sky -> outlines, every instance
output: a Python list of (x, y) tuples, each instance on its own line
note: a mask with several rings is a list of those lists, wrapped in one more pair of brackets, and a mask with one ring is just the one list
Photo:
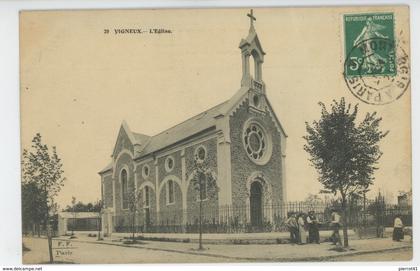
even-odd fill
[[(38, 131), (42, 134), (44, 143), (56, 146), (59, 156), (63, 159), (66, 182), (57, 199), (62, 208), (71, 203), (72, 196), (84, 202), (92, 202), (100, 198), (100, 177), (97, 173), (109, 163), (120, 125), (125, 119), (132, 131), (149, 135), (154, 135), (233, 96), (240, 87), (241, 73), (241, 54), (238, 46), (241, 39), (247, 37), (249, 26), (248, 9), (200, 10), (134, 10), (23, 12), (20, 19), (21, 136), (22, 148), (29, 148), (31, 140)], [(319, 100), (329, 105), (334, 99), (345, 98), (348, 103), (359, 104), (359, 119), (367, 113), (376, 111), (383, 119), (380, 127), (391, 132), (379, 145), (383, 152), (372, 189), (371, 197), (380, 190), (395, 201), (398, 191), (411, 189), (410, 90), (395, 102), (382, 106), (368, 105), (355, 98), (348, 89), (342, 75), (344, 62), (342, 24), (342, 14), (366, 12), (368, 8), (302, 8), (254, 9), (255, 27), (266, 55), (262, 71), (268, 97), (287, 134), (286, 163), (287, 196), (289, 200), (302, 200), (310, 193), (318, 193), (321, 188), (315, 171), (308, 161), (308, 155), (303, 149), (306, 123), (318, 119), (320, 115)], [(408, 9), (392, 7), (374, 7), (369, 10), (396, 12), (395, 31), (408, 44)], [(127, 28), (156, 29), (170, 29), (172, 34), (115, 34), (114, 30)]]

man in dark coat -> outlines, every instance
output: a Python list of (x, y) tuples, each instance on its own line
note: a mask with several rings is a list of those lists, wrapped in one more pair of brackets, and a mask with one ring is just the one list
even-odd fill
[(319, 223), (315, 215), (314, 211), (310, 211), (307, 217), (307, 222), (309, 233), (309, 243), (315, 243), (320, 244), (319, 229), (318, 227)]

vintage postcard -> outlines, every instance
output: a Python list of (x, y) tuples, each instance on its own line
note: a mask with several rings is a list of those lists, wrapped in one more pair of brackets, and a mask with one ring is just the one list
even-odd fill
[(412, 257), (412, 221), (409, 6), (382, 6), (290, 8), (218, 9), (169, 9), (26, 11), (20, 12), (20, 60), (22, 171), (22, 231), (23, 263), (210, 263), (233, 262), (368, 261), (409, 261)]

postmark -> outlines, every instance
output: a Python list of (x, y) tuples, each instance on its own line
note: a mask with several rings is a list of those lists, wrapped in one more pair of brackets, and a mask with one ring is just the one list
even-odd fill
[(410, 83), (409, 64), (409, 58), (404, 49), (395, 42), (394, 31), (394, 15), (391, 13), (371, 13), (373, 14), (351, 15), (344, 15), (345, 49), (346, 53), (346, 57), (344, 65), (344, 78), (348, 88), (354, 96), (366, 103), (376, 105), (382, 105), (390, 103), (398, 99), (404, 94)]

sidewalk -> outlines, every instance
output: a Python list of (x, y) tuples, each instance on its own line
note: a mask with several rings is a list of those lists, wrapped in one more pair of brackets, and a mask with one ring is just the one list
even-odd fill
[[(259, 233), (203, 233), (203, 243), (208, 244), (289, 244), (290, 236), (289, 232), (261, 232)], [(199, 233), (136, 233), (136, 236), (142, 236), (143, 240), (150, 241), (186, 242), (198, 243)], [(117, 233), (115, 232), (107, 239), (120, 240), (124, 238), (131, 238), (132, 234), (130, 233)], [(319, 232), (321, 242), (325, 241), (334, 233), (330, 230), (324, 230)], [(356, 240), (361, 239), (353, 230), (349, 229), (348, 234), (350, 240)], [(393, 228), (385, 228), (384, 237), (391, 237)], [(78, 236), (87, 237), (87, 235), (96, 232), (77, 232)], [(340, 230), (341, 237), (343, 235), (342, 229)]]
[[(289, 244), (290, 234), (287, 232), (262, 232), (260, 233), (225, 233), (221, 234), (217, 233), (204, 233), (202, 238), (204, 244)], [(198, 243), (199, 233), (137, 233), (136, 236), (141, 236), (144, 241), (162, 241), (186, 243), (184, 242)], [(112, 240), (121, 240), (124, 238), (131, 238), (132, 234), (128, 233), (113, 233), (111, 236), (105, 239)], [(320, 231), (320, 236), (321, 242), (325, 240), (332, 235), (332, 231)], [(359, 239), (353, 231), (348, 230), (349, 239)], [(78, 232), (77, 235), (83, 238), (87, 238), (88, 232)]]
[[(311, 261), (327, 261), (336, 258), (351, 255), (358, 255), (399, 250), (412, 248), (411, 241), (395, 242), (388, 238), (376, 239), (350, 240), (350, 244), (351, 250), (340, 252), (333, 250), (334, 246), (329, 243), (299, 245), (289, 244), (267, 245), (256, 244), (242, 245), (210, 244), (203, 245), (206, 249), (198, 252), (196, 243), (161, 242), (147, 241), (143, 241), (141, 244), (129, 245), (124, 244), (115, 240), (108, 239), (101, 241), (97, 241), (93, 238), (81, 237), (71, 240), (75, 242), (84, 242), (105, 245), (119, 246), (158, 251), (171, 252), (201, 256), (208, 256), (216, 258), (238, 261), (267, 262), (267, 261), (276, 262)], [(66, 238), (61, 238), (67, 240)]]

